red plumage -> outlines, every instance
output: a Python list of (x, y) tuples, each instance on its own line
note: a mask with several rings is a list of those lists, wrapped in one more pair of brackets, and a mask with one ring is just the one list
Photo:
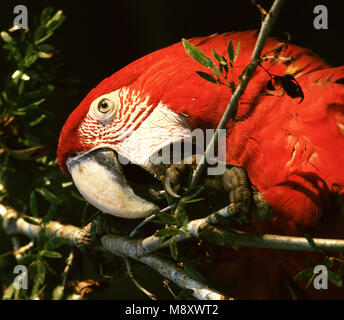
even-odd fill
[[(269, 223), (253, 221), (257, 231), (293, 235), (302, 235), (306, 232), (314, 236), (343, 238), (343, 212), (336, 199), (343, 198), (344, 182), (344, 86), (334, 82), (344, 77), (344, 67), (332, 68), (322, 60), (306, 49), (290, 44), (281, 52), (280, 57), (295, 57), (295, 61), (286, 63), (276, 60), (270, 60), (262, 63), (265, 70), (258, 68), (239, 103), (238, 116), (242, 121), (227, 124), (227, 162), (244, 167), (253, 183), (271, 205), (274, 213), (273, 221)], [(163, 104), (178, 114), (186, 114), (188, 122), (192, 128), (216, 128), (231, 96), (231, 92), (227, 87), (210, 83), (198, 76), (195, 71), (209, 71), (190, 58), (180, 42), (139, 59), (106, 79), (91, 91), (69, 118), (61, 133), (58, 155), (59, 162), (64, 172), (68, 173), (65, 164), (66, 157), (73, 153), (83, 151), (83, 146), (79, 143), (77, 130), (92, 101), (103, 94), (125, 87), (141, 94), (143, 100), (149, 96), (148, 105)], [(292, 275), (308, 266), (303, 263), (306, 254), (274, 252), (276, 257), (264, 251), (265, 263), (262, 259), (263, 250), (240, 249), (247, 254), (240, 257), (246, 268), (251, 268), (251, 274), (257, 273), (254, 281), (246, 274), (239, 291), (241, 297), (250, 298), (283, 297), (275, 290), (285, 269)], [(232, 40), (234, 47), (241, 41), (240, 51), (233, 70), (234, 80), (238, 84), (238, 77), (250, 60), (256, 40), (255, 31), (224, 34), (192, 39), (192, 43), (210, 57), (213, 48), (221, 55), (226, 55), (228, 41)], [(267, 86), (270, 78), (266, 70), (271, 74), (280, 76), (291, 74), (296, 78), (304, 93), (304, 100), (294, 99), (278, 90), (269, 91)], [(280, 44), (276, 39), (268, 39), (262, 54), (270, 52)], [(263, 283), (257, 283), (257, 289), (252, 289), (256, 280), (263, 277), (261, 272), (265, 267), (268, 272)], [(309, 289), (311, 295), (318, 296), (316, 290)], [(275, 257), (284, 267), (277, 268)]]

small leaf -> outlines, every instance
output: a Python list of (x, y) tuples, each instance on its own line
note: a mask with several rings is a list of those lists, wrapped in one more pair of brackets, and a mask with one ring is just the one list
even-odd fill
[(338, 269), (338, 274), (337, 274), (339, 278), (343, 278), (342, 277), (344, 273), (344, 264), (342, 264)]
[(52, 58), (54, 54), (52, 53), (45, 52), (41, 51), (40, 50), (37, 54), (38, 58), (47, 59), (48, 59)]
[(49, 52), (54, 51), (55, 49), (52, 45), (46, 44), (40, 44), (42, 45), (38, 45), (37, 48), (38, 51)]
[(209, 58), (200, 50), (195, 46), (185, 39), (182, 39), (183, 47), (184, 45), (185, 50), (189, 56), (202, 65), (208, 68), (210, 67), (209, 62)]
[(307, 234), (304, 235), (310, 245), (313, 249), (318, 251), (319, 249), (316, 245), (314, 241), (311, 236), (310, 236)]
[(307, 289), (313, 281), (316, 275), (316, 274), (313, 273), (311, 277), (309, 278), (305, 287), (305, 289)]
[(46, 24), (46, 26), (50, 33), (51, 32), (52, 32), (58, 28), (62, 23), (65, 19), (65, 17), (62, 10), (58, 10), (55, 14)]
[(196, 71), (197, 74), (206, 80), (211, 82), (215, 84), (217, 84), (217, 82), (215, 78), (210, 74), (205, 72), (200, 71)]
[(220, 71), (211, 59), (209, 57), (209, 67), (217, 77), (220, 77), (221, 76), (221, 72)]
[(309, 269), (306, 269), (300, 272), (294, 276), (294, 280), (297, 281), (302, 279), (313, 275), (313, 269), (311, 268), (307, 268)]
[(156, 233), (155, 234), (156, 237), (171, 237), (179, 235), (183, 233), (183, 232), (178, 229), (174, 228), (166, 228), (161, 230)]
[(64, 245), (68, 245), (69, 243), (68, 239), (66, 239), (62, 237), (55, 237), (50, 239), (49, 239), (46, 244), (46, 248), (49, 250), (57, 249), (58, 248)]
[(61, 203), (61, 200), (54, 194), (45, 188), (36, 188), (35, 190), (39, 193), (48, 201), (53, 204), (58, 205)]
[(342, 287), (343, 285), (342, 281), (334, 272), (330, 271), (328, 271), (328, 278), (332, 283), (338, 287)]
[(35, 191), (33, 191), (30, 193), (29, 200), (29, 206), (31, 214), (35, 217), (37, 217), (39, 216), (37, 202)]
[(47, 7), (42, 11), (40, 21), (41, 25), (45, 25), (48, 22), (52, 15), (54, 10), (54, 8), (49, 6), (50, 7)]
[(224, 56), (220, 56), (214, 48), (212, 51), (214, 58), (218, 61), (220, 65), (224, 66), (228, 66), (228, 64)]
[(73, 197), (78, 200), (83, 202), (87, 202), (86, 201), (81, 195), (77, 193), (73, 190), (70, 191), (72, 192), (70, 192), (72, 196)]
[(177, 298), (180, 300), (194, 300), (193, 294), (194, 290), (190, 289), (182, 289), (179, 294)]
[(229, 60), (232, 62), (234, 62), (234, 56), (235, 58), (233, 44), (231, 40), (229, 40), (227, 48)]
[(170, 250), (172, 258), (176, 260), (178, 259), (178, 252), (177, 241), (176, 243), (175, 239), (172, 239), (170, 243)]
[(52, 220), (56, 216), (58, 209), (58, 205), (54, 204), (51, 204), (46, 215), (44, 217), (42, 221), (43, 223), (47, 223)]
[(241, 42), (242, 41), (238, 40), (236, 50), (234, 57), (233, 62), (235, 62), (238, 56), (241, 44)]
[(159, 212), (155, 214), (157, 218), (161, 220), (164, 224), (171, 225), (180, 226), (178, 219), (167, 213), (159, 213)]
[(204, 189), (204, 187), (202, 186), (195, 186), (191, 188), (181, 197), (180, 203), (186, 203), (188, 201), (193, 199), (199, 195)]
[(30, 122), (29, 121), (29, 126), (31, 126), (32, 127), (37, 125), (41, 122), (46, 118), (46, 115), (45, 114), (41, 114), (39, 117), (34, 120)]
[(63, 286), (61, 285), (57, 285), (59, 286), (55, 287), (52, 293), (52, 300), (61, 300), (63, 296), (64, 290)]
[(40, 225), (40, 223), (26, 216), (22, 218), (28, 223), (34, 225)]
[(46, 39), (44, 39), (47, 35), (47, 28), (44, 26), (40, 26), (35, 32), (33, 37), (35, 45), (36, 44), (38, 44), (44, 41)]
[(13, 39), (7, 32), (3, 31), (0, 33), (1, 38), (6, 42), (7, 42), (7, 43), (12, 41)]
[(55, 251), (47, 250), (41, 250), (40, 253), (41, 256), (49, 258), (61, 258), (62, 256), (59, 252)]
[(192, 263), (188, 260), (184, 260), (184, 259), (182, 260), (183, 264), (183, 268), (185, 271), (193, 280), (201, 282), (206, 282), (206, 281), (205, 277), (201, 274), (194, 268)]

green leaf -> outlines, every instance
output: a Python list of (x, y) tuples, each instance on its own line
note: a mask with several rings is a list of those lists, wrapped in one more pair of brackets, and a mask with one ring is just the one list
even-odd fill
[(233, 62), (234, 62), (234, 56), (235, 58), (233, 44), (231, 40), (229, 40), (227, 48), (228, 56), (230, 61)]
[(62, 256), (59, 252), (55, 251), (47, 250), (41, 250), (40, 253), (41, 256), (49, 258), (62, 258)]
[(182, 39), (183, 47), (184, 45), (185, 50), (189, 56), (202, 65), (208, 68), (210, 67), (209, 62), (210, 59), (200, 50), (195, 46), (185, 39)]
[(35, 220), (30, 218), (30, 217), (25, 216), (25, 217), (22, 218), (28, 223), (34, 225), (40, 225), (40, 223), (36, 221)]
[(194, 291), (191, 289), (182, 289), (178, 295), (177, 299), (178, 298), (180, 300), (194, 300), (193, 293)]
[(177, 209), (176, 213), (177, 211), (178, 220), (181, 226), (186, 227), (189, 221), (189, 219), (186, 211), (184, 206), (182, 205), (178, 205)]
[(24, 64), (27, 69), (29, 67), (37, 60), (38, 56), (37, 51), (35, 49), (33, 44), (29, 44), (26, 50), (24, 61)]
[(176, 260), (178, 259), (178, 252), (177, 241), (176, 243), (175, 239), (172, 239), (170, 243), (170, 250), (172, 258)]
[(38, 45), (37, 48), (38, 51), (49, 52), (51, 52), (55, 50), (55, 49), (52, 45), (46, 44), (40, 44), (42, 45)]
[(242, 41), (238, 40), (236, 50), (234, 57), (233, 63), (234, 62), (235, 62), (238, 56), (241, 44), (241, 42)]
[(35, 217), (37, 217), (39, 216), (37, 202), (35, 191), (33, 191), (30, 193), (29, 200), (29, 206), (31, 214)]
[(39, 105), (43, 103), (46, 99), (44, 98), (42, 99), (40, 99), (40, 100), (30, 104), (21, 108), (16, 109), (13, 113), (16, 115), (25, 115), (29, 112), (37, 109)]
[(342, 264), (338, 269), (338, 273), (337, 274), (339, 278), (343, 278), (342, 277), (344, 273), (344, 264)]
[(51, 17), (53, 13), (54, 9), (54, 8), (49, 6), (47, 7), (42, 11), (40, 21), (41, 25), (45, 25), (49, 20)]
[(57, 285), (59, 286), (55, 287), (52, 293), (52, 300), (61, 300), (63, 297), (64, 289), (62, 285)]
[(49, 239), (46, 244), (46, 246), (47, 250), (51, 250), (56, 249), (64, 245), (68, 245), (69, 243), (68, 239), (66, 239), (62, 237), (55, 237), (50, 239)]
[(316, 245), (314, 241), (311, 236), (310, 236), (307, 234), (304, 235), (310, 245), (314, 250), (319, 251), (319, 249)]
[(215, 78), (210, 74), (205, 72), (200, 71), (196, 71), (197, 74), (206, 80), (211, 82), (215, 84), (217, 84), (217, 82)]
[(174, 228), (165, 228), (155, 233), (155, 236), (158, 237), (171, 237), (179, 235), (183, 233), (181, 230)]
[(180, 226), (178, 219), (167, 213), (159, 213), (159, 212), (154, 215), (161, 221), (161, 222), (165, 224), (170, 225)]
[(51, 204), (46, 215), (45, 216), (42, 221), (43, 223), (47, 223), (52, 220), (53, 220), (57, 213), (58, 209), (58, 205), (54, 204)]
[(183, 264), (183, 268), (187, 274), (188, 275), (193, 279), (196, 281), (202, 282), (206, 282), (206, 281), (205, 277), (201, 274), (194, 268), (192, 262), (188, 260), (182, 259)]
[(328, 278), (332, 283), (338, 287), (342, 287), (343, 285), (342, 281), (334, 272), (330, 271), (328, 271)]
[(80, 195), (73, 190), (71, 190), (71, 196), (80, 201), (85, 202), (87, 201)]
[(305, 289), (307, 289), (313, 281), (316, 275), (316, 274), (313, 273), (311, 277), (309, 278), (305, 287)]
[(53, 204), (57, 205), (61, 204), (61, 200), (54, 194), (45, 188), (36, 188), (35, 190), (39, 193), (49, 202)]
[(42, 42), (46, 39), (47, 35), (47, 28), (43, 25), (42, 25), (35, 31), (33, 39), (35, 44), (38, 44)]
[(53, 31), (57, 29), (63, 21), (64, 21), (65, 17), (62, 10), (58, 10), (52, 18), (47, 22), (45, 26), (46, 26), (49, 31)]
[(46, 25), (50, 34), (53, 34), (54, 31), (61, 26), (61, 25), (64, 21), (66, 17), (64, 16), (62, 16), (58, 19), (60, 20), (52, 20), (51, 23), (50, 23)]
[(34, 120), (30, 122), (29, 121), (29, 126), (31, 126), (32, 127), (37, 125), (43, 121), (46, 117), (46, 115), (45, 114), (41, 114), (39, 117)]
[(193, 186), (195, 187), (191, 187), (182, 197), (180, 201), (180, 203), (185, 203), (193, 199), (199, 195), (204, 189), (204, 186)]
[(223, 60), (221, 56), (219, 55), (215, 49), (212, 49), (212, 53), (215, 59), (221, 64), (222, 60)]
[(306, 269), (300, 272), (294, 276), (294, 280), (297, 281), (302, 279), (313, 275), (313, 269), (311, 268), (307, 268), (309, 269)]
[(5, 291), (2, 297), (2, 300), (13, 300), (13, 297), (16, 291), (16, 290), (13, 283), (11, 283), (5, 290)]
[(42, 261), (38, 260), (36, 260), (30, 264), (28, 272), (30, 276), (34, 275), (33, 280), (33, 287), (32, 289), (30, 298), (33, 299), (38, 295), (39, 290), (41, 286), (44, 282), (46, 273), (46, 269)]
[(221, 76), (221, 72), (220, 71), (211, 59), (209, 57), (209, 67), (217, 77), (220, 77)]

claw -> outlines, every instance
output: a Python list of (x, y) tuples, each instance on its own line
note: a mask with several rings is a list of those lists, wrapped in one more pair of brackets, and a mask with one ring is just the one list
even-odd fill
[(164, 186), (167, 193), (173, 197), (176, 198), (181, 198), (180, 194), (179, 196), (172, 188), (171, 179), (168, 175), (165, 178), (164, 182)]

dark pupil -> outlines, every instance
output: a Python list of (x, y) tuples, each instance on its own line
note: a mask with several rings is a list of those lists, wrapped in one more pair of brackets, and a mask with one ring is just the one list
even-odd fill
[(102, 102), (101, 104), (101, 108), (104, 109), (106, 109), (108, 106), (107, 102)]

